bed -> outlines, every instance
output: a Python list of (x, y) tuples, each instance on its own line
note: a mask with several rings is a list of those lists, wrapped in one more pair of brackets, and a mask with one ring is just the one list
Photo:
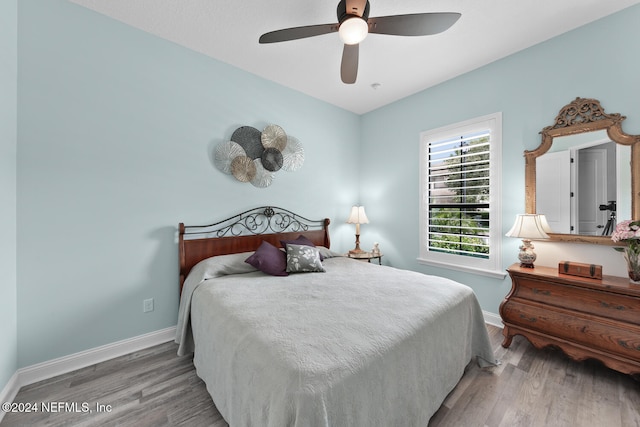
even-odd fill
[[(230, 426), (426, 426), (447, 395), (459, 381), (469, 363), (491, 366), (495, 361), (480, 307), (472, 290), (465, 285), (443, 278), (350, 259), (332, 251), (328, 232), (329, 220), (312, 221), (281, 208), (261, 207), (208, 226), (179, 226), (179, 243), (181, 299), (176, 337), (180, 356), (192, 352), (197, 373), (204, 381), (218, 409)], [(268, 252), (278, 257), (285, 252), (288, 275), (276, 275), (254, 260), (266, 246), (275, 246), (280, 253)], [(302, 268), (313, 271), (293, 272)]]

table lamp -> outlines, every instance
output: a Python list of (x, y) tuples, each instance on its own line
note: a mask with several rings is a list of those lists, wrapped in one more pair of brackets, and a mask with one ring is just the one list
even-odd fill
[(352, 224), (356, 224), (356, 239), (355, 243), (356, 245), (354, 249), (349, 251), (349, 254), (358, 254), (364, 252), (364, 251), (360, 249), (359, 243), (360, 231), (360, 224), (370, 223), (366, 215), (365, 210), (363, 206), (353, 206), (347, 221), (347, 223)]
[(531, 239), (548, 239), (550, 236), (546, 233), (545, 228), (550, 231), (548, 227), (548, 223), (545, 216), (540, 214), (518, 214), (512, 228), (506, 234), (507, 237), (512, 237), (521, 238), (523, 243), (519, 248), (520, 250), (518, 257), (520, 261), (520, 267), (533, 268), (537, 256), (534, 251), (534, 247), (531, 243)]

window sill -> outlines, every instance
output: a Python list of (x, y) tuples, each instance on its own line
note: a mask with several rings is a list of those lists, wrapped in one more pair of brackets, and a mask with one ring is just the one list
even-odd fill
[(498, 279), (504, 279), (507, 275), (506, 271), (495, 270), (491, 270), (466, 266), (457, 264), (454, 264), (420, 258), (417, 258), (417, 261), (421, 264), (437, 267), (444, 268), (452, 270), (475, 274)]

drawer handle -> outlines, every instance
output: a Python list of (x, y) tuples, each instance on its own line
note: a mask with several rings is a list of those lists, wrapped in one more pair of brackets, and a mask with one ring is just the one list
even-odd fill
[(536, 288), (532, 288), (532, 292), (535, 294), (540, 294), (548, 296), (552, 294), (551, 293), (550, 291), (541, 290)]
[(635, 347), (633, 345), (629, 345), (626, 341), (618, 339), (618, 344), (626, 349), (631, 349), (635, 350), (640, 351), (640, 344)]
[(608, 308), (612, 308), (618, 310), (624, 310), (626, 309), (625, 306), (612, 304), (602, 301), (600, 301), (600, 305), (603, 307)]
[(537, 321), (537, 318), (533, 317), (529, 317), (524, 314), (519, 314), (520, 318), (527, 320), (533, 323)]

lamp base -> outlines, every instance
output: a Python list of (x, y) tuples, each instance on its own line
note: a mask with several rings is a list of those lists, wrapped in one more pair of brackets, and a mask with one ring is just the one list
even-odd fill
[(530, 263), (532, 264), (524, 263), (520, 263), (520, 267), (523, 268), (533, 268), (535, 267), (534, 264)]
[(531, 243), (531, 240), (527, 239), (522, 239), (523, 244), (519, 247), (520, 251), (518, 255), (518, 259), (520, 260), (520, 267), (527, 268), (534, 268), (534, 263), (537, 257), (536, 253), (533, 251), (534, 247)]
[(355, 248), (349, 251), (349, 254), (360, 254), (364, 252), (365, 251), (361, 250), (359, 244), (360, 244), (359, 239), (359, 234), (356, 234), (356, 239), (355, 244), (356, 244)]

